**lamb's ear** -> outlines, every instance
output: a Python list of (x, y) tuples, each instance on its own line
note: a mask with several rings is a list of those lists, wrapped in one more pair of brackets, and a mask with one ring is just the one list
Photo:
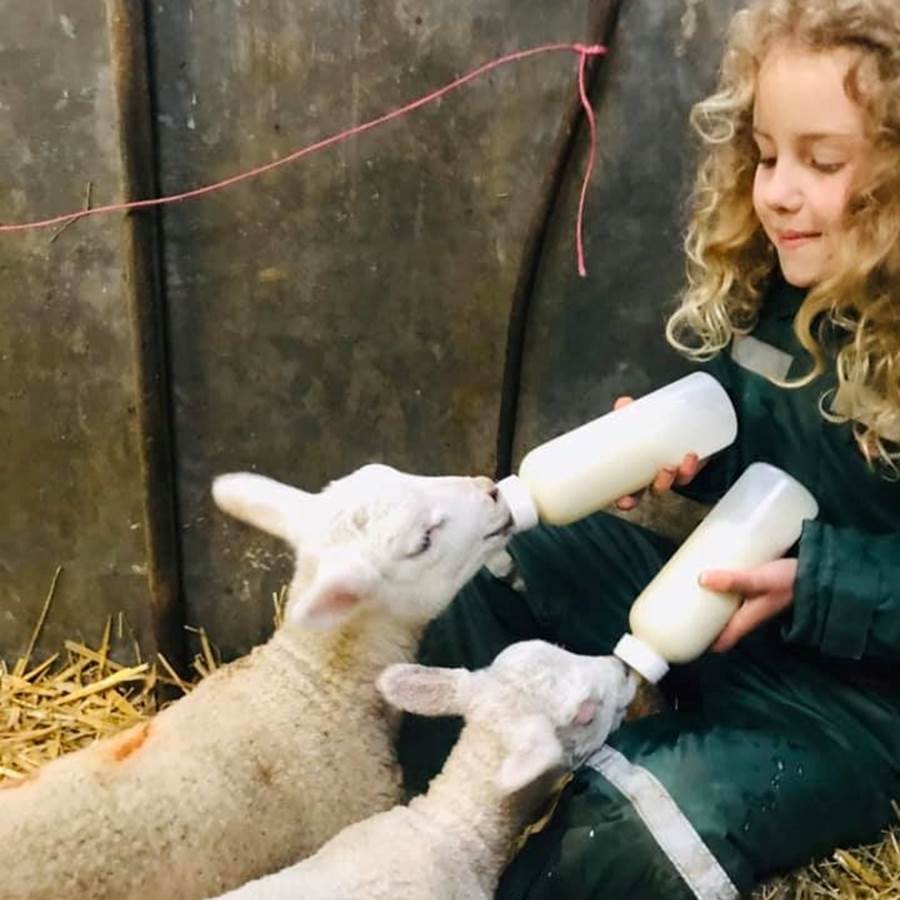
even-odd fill
[(545, 773), (562, 766), (564, 759), (564, 751), (548, 718), (539, 714), (518, 718), (503, 730), (503, 742), (508, 752), (496, 777), (496, 786), (506, 794), (512, 794), (536, 780)]
[(376, 687), (390, 704), (404, 711), (427, 716), (460, 715), (464, 712), (462, 696), (472, 673), (464, 669), (433, 667), (411, 664), (395, 664), (385, 669), (377, 678)]
[(267, 477), (250, 473), (232, 473), (220, 476), (213, 480), (212, 493), (216, 505), (225, 512), (236, 518), (270, 534), (288, 541), (296, 537), (294, 523), (303, 516), (303, 512), (315, 496)]
[(331, 549), (320, 555), (314, 579), (295, 591), (292, 583), (285, 620), (290, 624), (310, 630), (328, 630), (336, 627), (348, 618), (371, 594), (379, 579), (379, 575), (373, 566), (353, 551), (341, 549)]

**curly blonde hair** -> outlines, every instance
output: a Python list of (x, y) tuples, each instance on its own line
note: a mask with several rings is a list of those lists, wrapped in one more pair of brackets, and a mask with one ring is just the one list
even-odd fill
[(824, 396), (819, 408), (829, 421), (852, 421), (857, 442), (867, 459), (881, 461), (894, 476), (898, 475), (900, 416), (900, 2), (896, 0), (756, 0), (735, 16), (728, 37), (717, 92), (693, 107), (691, 121), (702, 141), (702, 155), (692, 193), (686, 239), (687, 283), (665, 332), (671, 344), (694, 359), (709, 359), (728, 345), (734, 335), (750, 332), (757, 319), (765, 285), (776, 266), (776, 256), (753, 210), (752, 187), (759, 154), (752, 135), (755, 79), (763, 58), (775, 43), (788, 39), (817, 52), (846, 47), (859, 53), (845, 80), (846, 93), (866, 111), (875, 162), (870, 175), (847, 202), (846, 233), (833, 274), (810, 288), (793, 322), (797, 337), (814, 361), (809, 373), (781, 385), (796, 388), (812, 382), (827, 369), (822, 337), (825, 328), (835, 328), (843, 338), (835, 360), (839, 394), (852, 399), (850, 411), (827, 411)]

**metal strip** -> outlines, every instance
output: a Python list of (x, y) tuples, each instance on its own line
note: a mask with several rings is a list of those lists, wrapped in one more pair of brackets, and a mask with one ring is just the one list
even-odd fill
[[(177, 666), (183, 667), (186, 657), (182, 610), (179, 596), (180, 568), (176, 514), (170, 395), (169, 391), (157, 211), (150, 209), (125, 214), (122, 221), (124, 267), (131, 314), (136, 372), (137, 413), (139, 421), (142, 472), (144, 483), (144, 514), (155, 645)], [(156, 195), (155, 162), (144, 11), (141, 0), (105, 0), (110, 37), (110, 51), (119, 122), (119, 153), (122, 169), (122, 200), (129, 201)]]

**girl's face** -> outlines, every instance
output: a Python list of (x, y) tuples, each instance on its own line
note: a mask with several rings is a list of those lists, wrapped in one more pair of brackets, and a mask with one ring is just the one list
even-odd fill
[(794, 44), (784, 43), (775, 46), (762, 61), (757, 79), (753, 117), (754, 135), (760, 155), (753, 188), (753, 206), (768, 238), (776, 248), (782, 271), (788, 283), (801, 287), (812, 286), (831, 274), (837, 248), (845, 231), (844, 214), (849, 196), (867, 171), (871, 145), (867, 135), (865, 111), (847, 96), (844, 80), (857, 56), (844, 49), (814, 53)]

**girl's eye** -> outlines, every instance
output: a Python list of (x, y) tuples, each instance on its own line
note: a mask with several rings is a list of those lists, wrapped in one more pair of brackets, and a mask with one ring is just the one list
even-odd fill
[(775, 161), (776, 161), (774, 157), (768, 157), (760, 156), (758, 163), (759, 166), (765, 168), (771, 168), (775, 165)]
[(811, 162), (812, 167), (823, 174), (835, 174), (845, 167), (845, 163), (841, 162), (829, 163), (820, 162), (814, 159)]

